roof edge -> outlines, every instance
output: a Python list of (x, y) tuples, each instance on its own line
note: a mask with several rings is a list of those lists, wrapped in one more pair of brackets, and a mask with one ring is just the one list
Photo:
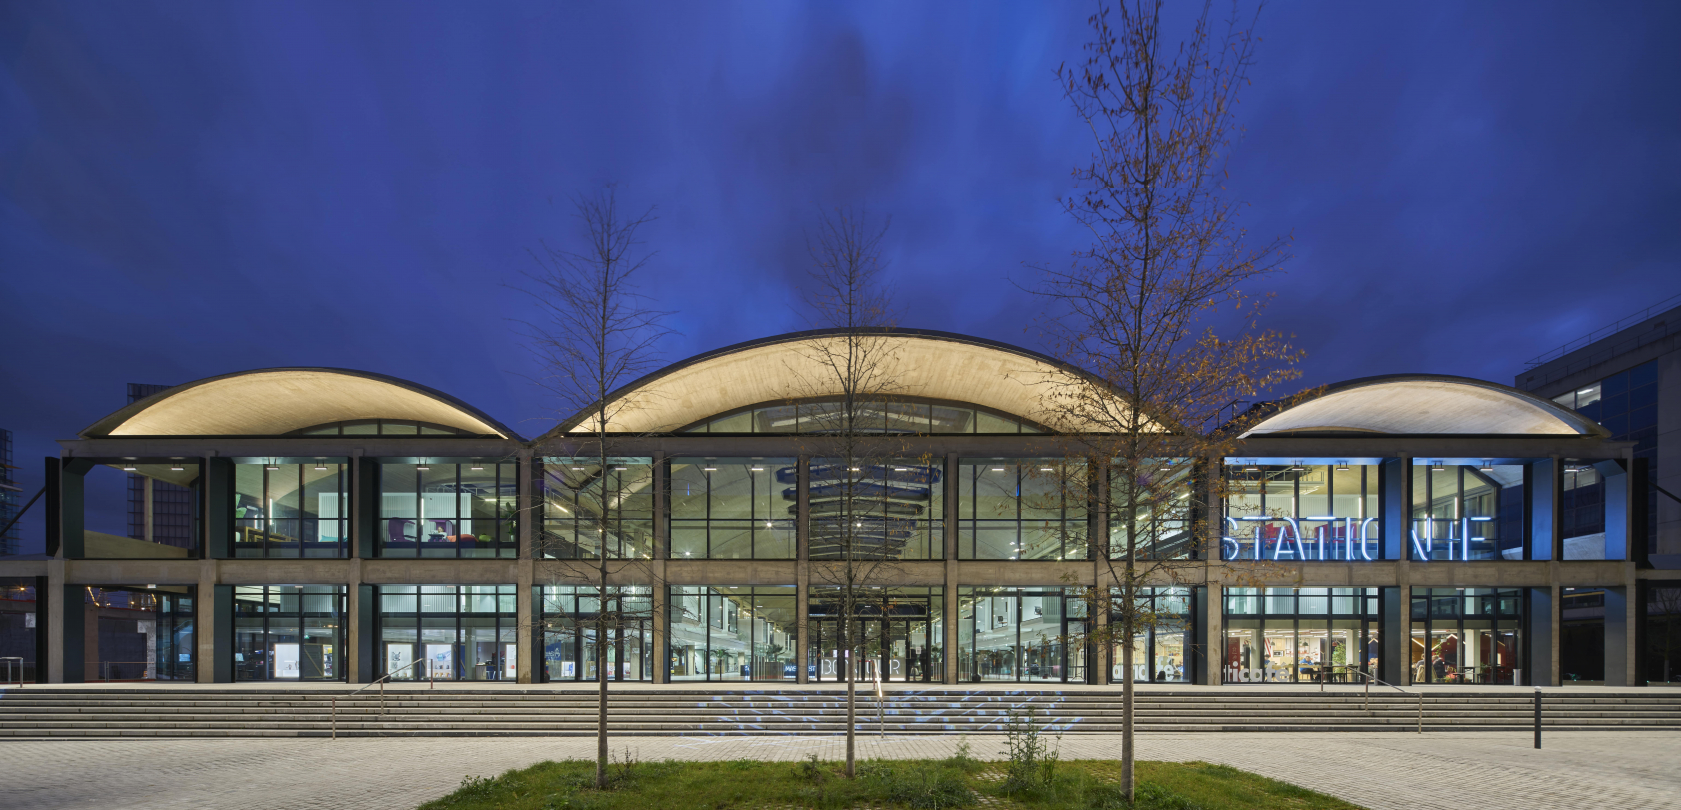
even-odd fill
[(397, 386), (448, 404), (472, 416), (501, 433), (502, 438), (525, 442), (521, 436), (481, 410), (452, 395), (417, 383), (392, 376), (359, 370), (328, 367), (274, 367), (233, 372), (200, 379), (174, 386), (130, 404), (102, 418), (77, 434), (80, 439), (107, 438), (110, 432), (145, 410), (187, 390), (218, 381), (259, 374), (286, 372), (308, 372), (334, 374), (361, 378)]
[[(1102, 383), (1095, 376), (1084, 370), (1034, 350), (986, 338), (935, 330), (876, 327), (857, 329), (838, 327), (787, 333), (740, 342), (697, 354), (663, 367), (617, 388), (606, 396), (609, 403), (661, 379), (693, 366), (728, 355), (753, 349), (851, 333), (872, 336), (898, 336), (928, 339), (983, 347), (1005, 352), (1044, 363), (1065, 372)], [(542, 440), (563, 434), (584, 421), (600, 403), (593, 403), (578, 411), (538, 437)]]
[[(1303, 400), (1283, 409), (1272, 412), (1256, 423), (1256, 427), (1293, 409), (1333, 394), (1381, 384), (1412, 381), (1452, 383), (1472, 386), (1511, 396), (1541, 407), (1569, 425), (1575, 426), (1581, 435), (1602, 439), (1611, 439), (1611, 433), (1602, 426), (1571, 409), (1517, 388), (1488, 380), (1452, 375), (1415, 373), (1400, 373), (1356, 378), (1326, 385), (1317, 395)], [(1250, 438), (1256, 436), (1252, 427), (1238, 438)]]

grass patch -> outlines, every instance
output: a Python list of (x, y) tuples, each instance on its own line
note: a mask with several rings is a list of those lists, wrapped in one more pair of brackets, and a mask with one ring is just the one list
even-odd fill
[(1118, 791), (1119, 763), (1105, 760), (1063, 760), (1052, 780), (1026, 791), (1015, 785), (1006, 796), (1007, 763), (986, 763), (963, 756), (940, 760), (876, 760), (860, 762), (857, 779), (845, 779), (840, 763), (809, 760), (795, 763), (740, 760), (725, 762), (662, 762), (619, 764), (612, 770), (614, 785), (609, 791), (594, 790), (594, 761), (545, 762), (493, 778), (466, 778), (456, 792), (421, 806), (421, 810), (552, 810), (745, 810), (775, 807), (831, 809), (870, 807), (923, 809), (979, 806), (1052, 810), (1360, 810), (1356, 806), (1325, 795), (1226, 766), (1203, 763), (1138, 762), (1137, 804), (1129, 808)]

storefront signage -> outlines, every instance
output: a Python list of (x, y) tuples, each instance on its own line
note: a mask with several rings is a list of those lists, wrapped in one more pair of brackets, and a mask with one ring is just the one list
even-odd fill
[(1264, 547), (1268, 542), (1267, 529), (1269, 524), (1278, 524), (1276, 538), (1272, 543), (1270, 560), (1311, 561), (1339, 560), (1354, 561), (1357, 547), (1361, 560), (1374, 561), (1370, 547), (1376, 540), (1370, 528), (1378, 519), (1328, 516), (1292, 517), (1260, 516), (1226, 517), (1228, 532), (1222, 539), (1222, 557), (1228, 560), (1240, 559), (1243, 550), (1239, 535), (1244, 533), (1239, 523), (1254, 523), (1252, 559), (1264, 559)]

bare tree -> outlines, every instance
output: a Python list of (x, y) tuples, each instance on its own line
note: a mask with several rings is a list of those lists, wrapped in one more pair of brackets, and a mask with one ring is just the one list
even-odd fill
[(893, 333), (897, 319), (882, 281), (881, 241), (888, 225), (872, 226), (867, 213), (840, 210), (821, 217), (809, 246), (813, 262), (805, 304), (816, 332), (799, 346), (797, 361), (805, 376), (794, 398), (825, 397), (830, 402), (803, 406), (811, 416), (802, 418), (804, 442), (813, 460), (808, 471), (811, 517), (808, 533), (812, 578), (824, 582), (838, 612), (837, 671), (844, 670), (847, 687), (846, 775), (855, 775), (857, 706), (856, 687), (863, 651), (885, 642), (879, 633), (886, 623), (859, 621), (865, 606), (884, 602), (867, 597), (897, 572), (906, 538), (928, 519), (894, 495), (933, 484), (934, 473), (925, 460), (905, 459), (906, 448), (891, 424), (891, 401), (903, 388), (896, 359), (904, 340)]
[[(1256, 321), (1265, 299), (1246, 296), (1244, 289), (1278, 270), (1286, 256), (1284, 239), (1249, 247), (1219, 183), (1236, 126), (1232, 115), (1254, 54), (1253, 15), (1243, 19), (1235, 6), (1218, 34), (1207, 3), (1177, 50), (1164, 43), (1160, 0), (1123, 0), (1112, 10), (1101, 2), (1089, 21), (1093, 35), (1081, 64), (1057, 70), (1062, 90), (1093, 139), (1092, 157), (1072, 172), (1079, 191), (1062, 203), (1067, 214), (1091, 235), (1092, 245), (1074, 252), (1066, 267), (1039, 267), (1048, 314), (1040, 324), (1058, 357), (1087, 373), (1052, 378), (1046, 387), (1046, 421), (1059, 430), (1084, 437), (1077, 453), (1093, 478), (1070, 477), (1075, 487), (1110, 516), (1112, 529), (1094, 538), (1093, 551), (1109, 575), (1086, 593), (1092, 613), (1112, 616), (1107, 631), (1092, 634), (1091, 642), (1120, 644), (1123, 664), (1123, 791), (1134, 797), (1133, 672), (1138, 636), (1159, 620), (1145, 590), (1154, 584), (1189, 581), (1218, 552), (1220, 531), (1214, 520), (1225, 486), (1218, 465), (1239, 431), (1215, 429), (1222, 406), (1292, 378), (1299, 354), (1282, 334), (1260, 329)], [(1216, 335), (1216, 323), (1239, 319), (1231, 336)]]
[(573, 417), (561, 425), (564, 455), (545, 478), (546, 498), (571, 519), (560, 532), (543, 531), (536, 556), (552, 558), (557, 581), (589, 583), (594, 592), (593, 616), (598, 700), (597, 788), (608, 788), (608, 719), (609, 639), (647, 619), (653, 603), (641, 590), (659, 587), (652, 564), (651, 510), (633, 506), (652, 484), (652, 469), (620, 459), (614, 449), (631, 435), (615, 430), (615, 420), (637, 403), (609, 399), (613, 390), (658, 367), (657, 342), (671, 332), (662, 323), (668, 313), (653, 309), (638, 288), (639, 275), (653, 255), (644, 251), (639, 232), (654, 219), (652, 207), (637, 215), (621, 211), (613, 185), (572, 200), (582, 237), (576, 250), (543, 244), (531, 253), (539, 268), (525, 274), (531, 285), (524, 291), (536, 301), (541, 316), (525, 323), (526, 333), (545, 373), (540, 382), (558, 398), (563, 413)]

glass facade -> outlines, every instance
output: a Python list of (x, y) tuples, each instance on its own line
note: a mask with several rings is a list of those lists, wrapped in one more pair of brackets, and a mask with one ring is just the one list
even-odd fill
[(1362, 682), (1359, 671), (1376, 678), (1380, 661), (1381, 603), (1380, 588), (1226, 588), (1223, 601), (1225, 646), (1221, 679), (1225, 683)]
[[(1129, 488), (1125, 470), (1117, 466), (1111, 469), (1109, 515), (1109, 551), (1111, 559), (1126, 559), (1130, 551), (1138, 559), (1188, 559), (1198, 554), (1191, 531), (1192, 487), (1192, 468), (1187, 459), (1160, 459), (1146, 464), (1139, 485)], [(1129, 510), (1137, 517), (1127, 520)]]
[(350, 467), (345, 458), (301, 459), (239, 459), (234, 460), (234, 528), (233, 547), (235, 557), (274, 558), (341, 558), (349, 556)]
[(518, 553), (518, 464), (457, 459), (385, 460), (379, 466), (379, 520), (376, 529), (381, 557), (512, 558)]
[(1562, 560), (1589, 560), (1606, 559), (1606, 468), (1613, 468), (1612, 472), (1620, 472), (1621, 468), (1614, 461), (1596, 463), (1575, 459), (1566, 459), (1562, 473), (1560, 509), (1560, 531), (1563, 549)]
[[(1016, 417), (967, 404), (930, 401), (896, 400), (889, 402), (867, 402), (854, 405), (858, 432), (893, 434), (999, 434), (1044, 433), (1043, 428)], [(764, 434), (831, 433), (841, 427), (843, 404), (832, 399), (798, 403), (761, 405), (712, 418), (677, 432), (684, 433)]]
[(1086, 559), (1088, 534), (1084, 464), (1058, 458), (1036, 459), (960, 459), (958, 466), (958, 555), (960, 559), (1018, 560), (1065, 560)]
[(34, 577), (22, 578), (0, 578), (0, 659), (9, 658), (19, 659), (14, 661), (0, 661), (0, 682), (35, 682), (38, 677), (36, 656), (37, 652), (37, 634), (46, 630), (40, 626)]
[(342, 655), (344, 648), (345, 586), (314, 585), (298, 586), (235, 586), (234, 591), (234, 678), (238, 681), (295, 680), (338, 680), (343, 678)]
[[(1194, 640), (1195, 626), (1195, 604), (1192, 587), (1154, 587), (1139, 589), (1137, 615), (1146, 628), (1134, 634), (1134, 660), (1132, 676), (1136, 682), (1170, 683), (1189, 683), (1194, 679), (1197, 645)], [(1111, 681), (1118, 683), (1127, 676), (1123, 662), (1123, 651), (1119, 640), (1110, 642)], [(1125, 618), (1119, 610), (1112, 610), (1110, 620), (1111, 629), (1120, 628)], [(1117, 590), (1111, 592), (1111, 599), (1118, 605), (1122, 594)]]
[(673, 458), (670, 464), (670, 545), (672, 559), (794, 559), (798, 469), (794, 458)]
[(294, 435), (329, 436), (366, 436), (370, 435), (397, 436), (470, 436), (474, 434), (455, 428), (410, 420), (363, 419), (324, 424), (294, 431)]
[(1411, 560), (1490, 560), (1523, 558), (1522, 522), (1502, 519), (1503, 512), (1521, 517), (1524, 501), (1523, 489), (1524, 473), (1523, 465), (1465, 464), (1447, 460), (1414, 459), (1412, 470), (1412, 497), (1408, 544)]
[(813, 459), (810, 468), (810, 558), (818, 560), (861, 559), (937, 559), (943, 556), (944, 494), (942, 465), (926, 459), (899, 459), (848, 464), (837, 459)]
[(605, 630), (607, 672), (610, 680), (651, 681), (656, 663), (652, 633), (653, 607), (651, 591), (647, 588), (627, 586), (608, 586), (605, 629), (602, 624), (602, 594), (599, 588), (586, 586), (542, 586), (543, 663), (542, 681), (597, 681), (598, 634)]
[(156, 680), (191, 681), (195, 679), (195, 603), (190, 586), (172, 586), (165, 588), (120, 588), (86, 587), (84, 607), (89, 639), (85, 637), (83, 680), (90, 682)]
[(519, 637), (515, 585), (379, 585), (380, 674), (392, 674), (392, 680), (515, 680)]
[(1523, 597), (1522, 589), (1448, 588), (1413, 588), (1411, 594), (1411, 617), (1410, 662), (1413, 681), (1417, 683), (1512, 684), (1521, 660)]
[(796, 589), (792, 587), (695, 586), (669, 588), (668, 675), (672, 681), (792, 681), (796, 680), (795, 648), (797, 633)]
[[(1634, 457), (1647, 459), (1648, 470), (1647, 515), (1656, 515), (1658, 499), (1655, 482), (1659, 480), (1657, 447), (1658, 425), (1658, 361), (1653, 360), (1579, 389), (1554, 398), (1555, 402), (1574, 409), (1605, 427), (1616, 441), (1634, 441)], [(1650, 551), (1655, 543), (1657, 520), (1648, 520), (1646, 541)], [(1567, 529), (1579, 525), (1576, 521), (1591, 522), (1591, 516), (1566, 515)], [(1567, 499), (1566, 508), (1574, 508), (1574, 503)], [(1593, 482), (1586, 482), (1583, 487), (1591, 487)], [(1565, 559), (1570, 559), (1568, 546)]]
[(1087, 680), (1086, 605), (1078, 590), (1060, 587), (1028, 588), (983, 588), (961, 587), (958, 599), (958, 669), (960, 682), (1010, 681), (1023, 682), (1083, 682)]
[(879, 675), (883, 681), (936, 682), (943, 680), (942, 588), (859, 588), (854, 591), (852, 617), (845, 623), (845, 598), (841, 588), (813, 587), (809, 596), (807, 633), (808, 677), (813, 682), (844, 682), (849, 649), (856, 650), (858, 665), (854, 675), (857, 680), (872, 680)]
[(1221, 560), (1310, 561), (1367, 561), (1381, 559), (1378, 465), (1267, 459), (1227, 459), (1225, 465), (1227, 492)]
[(541, 557), (568, 559), (600, 559), (604, 552), (609, 559), (649, 558), (653, 555), (654, 478), (651, 458), (609, 458), (604, 470), (600, 458), (544, 457), (542, 464), (541, 493), (543, 513), (542, 533), (539, 545)]

